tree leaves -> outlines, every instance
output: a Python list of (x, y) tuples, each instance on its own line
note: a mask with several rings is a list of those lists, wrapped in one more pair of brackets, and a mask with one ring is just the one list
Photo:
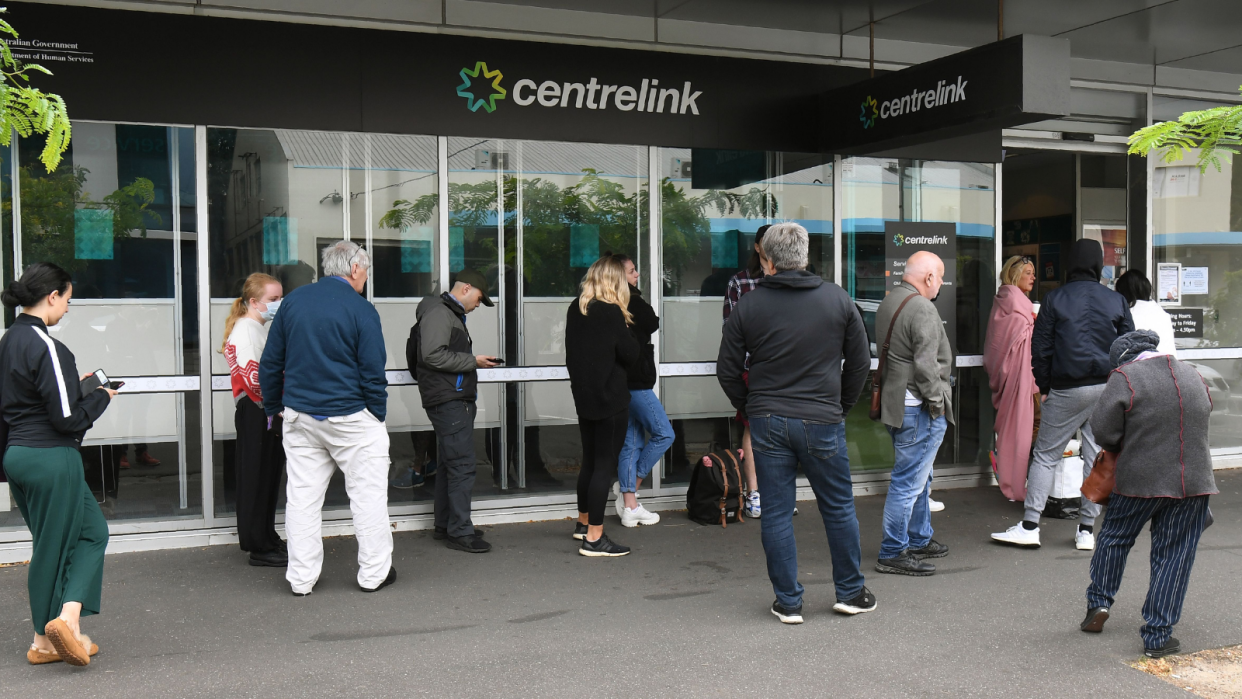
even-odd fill
[(1135, 132), (1129, 139), (1129, 153), (1146, 156), (1159, 149), (1162, 161), (1169, 163), (1180, 161), (1188, 150), (1199, 149), (1197, 166), (1202, 173), (1211, 164), (1219, 173), (1223, 157), (1227, 162), (1242, 144), (1242, 105), (1234, 105), (1187, 112), (1181, 115), (1178, 120), (1158, 123)]
[[(46, 142), (40, 158), (48, 173), (55, 171), (68, 147), (71, 136), (71, 125), (64, 100), (59, 95), (45, 93), (24, 83), (29, 82), (28, 71), (52, 75), (51, 71), (37, 64), (24, 64), (13, 56), (7, 41), (0, 39), (0, 97), (0, 145), (9, 146), (14, 131), (23, 138), (36, 134), (46, 135)], [(19, 34), (6, 22), (0, 19), (0, 32), (16, 38)]]

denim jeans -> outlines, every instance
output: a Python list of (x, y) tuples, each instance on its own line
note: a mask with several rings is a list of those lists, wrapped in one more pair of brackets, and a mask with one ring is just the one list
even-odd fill
[(883, 535), (879, 559), (895, 558), (908, 548), (920, 548), (928, 544), (933, 534), (930, 518), (929, 500), (930, 494), (930, 475), (935, 457), (945, 436), (947, 421), (943, 415), (933, 421), (925, 406), (907, 406), (904, 411), (902, 427), (898, 428), (887, 427), (894, 443), (895, 461), (884, 509)]
[(797, 581), (797, 552), (792, 520), (796, 497), (797, 468), (800, 462), (815, 495), (828, 539), (837, 601), (854, 599), (862, 590), (864, 578), (860, 570), (861, 557), (859, 527), (855, 511), (844, 423), (821, 423), (773, 415), (750, 415), (752, 445), (759, 487), (763, 495), (763, 515), (760, 522), (768, 572), (777, 600), (785, 607), (798, 607), (802, 602), (803, 586)]
[[(629, 425), (624, 445), (619, 455), (618, 476), (621, 492), (635, 492), (637, 478), (646, 478), (674, 441), (672, 426), (659, 400), (651, 389), (630, 391)], [(644, 446), (644, 432), (651, 436)]]

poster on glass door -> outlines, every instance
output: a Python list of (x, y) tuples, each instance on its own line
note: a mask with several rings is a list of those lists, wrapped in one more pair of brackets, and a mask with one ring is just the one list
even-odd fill
[(945, 264), (944, 284), (934, 304), (941, 317), (954, 355), (957, 350), (956, 325), (956, 279), (957, 263), (956, 240), (956, 224), (940, 222), (906, 222), (886, 221), (885, 226), (885, 246), (886, 256), (885, 271), (886, 293), (901, 283), (907, 259), (916, 252), (927, 251), (938, 255)]

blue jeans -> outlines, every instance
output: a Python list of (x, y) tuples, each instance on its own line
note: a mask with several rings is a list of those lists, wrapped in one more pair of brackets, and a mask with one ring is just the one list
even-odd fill
[[(619, 455), (618, 478), (622, 492), (635, 492), (637, 478), (647, 478), (675, 439), (671, 424), (659, 400), (651, 389), (630, 391), (629, 425), (624, 445)], [(650, 434), (650, 440), (644, 445), (644, 432)]]
[(933, 420), (924, 406), (907, 406), (904, 411), (902, 427), (898, 428), (888, 427), (894, 445), (895, 461), (884, 509), (883, 535), (879, 559), (895, 558), (908, 548), (921, 548), (930, 542), (933, 532), (930, 519), (929, 499), (930, 495), (930, 476), (935, 457), (945, 436), (947, 421), (943, 415)]
[(859, 528), (855, 510), (844, 423), (822, 423), (772, 415), (750, 416), (751, 438), (759, 487), (763, 495), (763, 516), (760, 521), (768, 572), (777, 600), (785, 607), (798, 607), (802, 602), (803, 586), (797, 581), (797, 552), (792, 520), (796, 497), (797, 468), (800, 462), (815, 495), (828, 539), (837, 601), (854, 599), (863, 589), (864, 577), (859, 569), (861, 556)]

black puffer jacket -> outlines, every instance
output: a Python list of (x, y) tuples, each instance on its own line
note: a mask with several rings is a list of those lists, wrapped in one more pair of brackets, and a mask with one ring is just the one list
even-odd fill
[(628, 389), (633, 390), (649, 390), (654, 387), (657, 377), (657, 369), (651, 337), (659, 328), (660, 321), (651, 305), (644, 300), (639, 289), (631, 285), (628, 309), (633, 317), (633, 324), (630, 328), (641, 349), (638, 361), (627, 369)]
[(627, 382), (627, 369), (639, 359), (639, 345), (627, 326), (620, 306), (600, 301), (592, 301), (588, 307), (588, 313), (584, 316), (579, 309), (579, 301), (575, 298), (568, 307), (565, 342), (567, 371), (570, 377), (571, 390), (579, 420), (603, 420), (629, 408), (630, 398)]
[(1032, 369), (1039, 391), (1046, 394), (1052, 389), (1064, 389), (1105, 383), (1112, 369), (1109, 353), (1113, 343), (1118, 337), (1136, 329), (1125, 297), (1099, 283), (1103, 262), (1103, 253), (1099, 241), (1085, 239), (1076, 241), (1070, 251), (1067, 283), (1045, 296), (1033, 329), (1032, 346)]

